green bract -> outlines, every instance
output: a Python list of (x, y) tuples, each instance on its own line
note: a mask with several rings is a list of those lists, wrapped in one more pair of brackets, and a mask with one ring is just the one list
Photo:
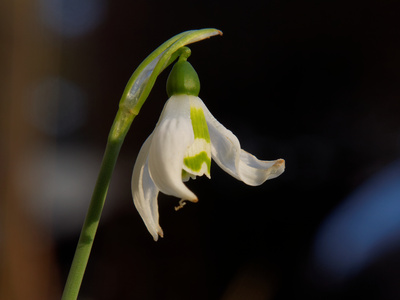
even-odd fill
[(197, 73), (192, 66), (186, 59), (181, 57), (177, 63), (176, 62), (170, 73), (167, 80), (167, 93), (170, 98), (173, 95), (181, 95), (179, 94), (198, 96), (200, 89), (200, 82)]
[(173, 37), (161, 45), (148, 56), (139, 66), (132, 75), (127, 84), (122, 96), (120, 103), (120, 108), (124, 108), (136, 115), (137, 115), (150, 92), (154, 84), (156, 79), (161, 72), (178, 58), (182, 53), (187, 57), (185, 53), (189, 50), (184, 46), (218, 35), (222, 35), (222, 32), (216, 29), (208, 28), (209, 29), (192, 30), (184, 32)]

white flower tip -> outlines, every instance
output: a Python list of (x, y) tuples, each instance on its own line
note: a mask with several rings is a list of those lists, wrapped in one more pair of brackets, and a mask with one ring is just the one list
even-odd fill
[(162, 238), (164, 237), (164, 234), (162, 228), (161, 230), (161, 226), (158, 231), (158, 235)]
[(155, 233), (151, 233), (153, 237), (154, 241), (158, 241), (159, 236), (160, 237), (163, 238), (164, 236), (163, 230), (162, 230), (160, 226), (157, 231)]
[(278, 159), (274, 165), (275, 166), (282, 168), (285, 168), (285, 160), (283, 159)]
[(270, 174), (268, 179), (271, 179), (277, 177), (283, 173), (285, 169), (285, 160), (283, 159), (278, 159), (271, 168), (270, 170)]

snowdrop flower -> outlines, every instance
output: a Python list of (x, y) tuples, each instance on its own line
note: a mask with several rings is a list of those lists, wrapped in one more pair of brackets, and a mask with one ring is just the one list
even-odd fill
[(182, 208), (186, 201), (197, 202), (198, 200), (195, 194), (187, 188), (183, 182), (204, 175), (210, 178), (211, 158), (215, 161), (222, 169), (235, 178), (251, 186), (256, 186), (283, 173), (285, 166), (285, 160), (263, 161), (241, 149), (240, 143), (234, 134), (223, 126), (214, 118), (198, 95), (200, 88), (199, 80), (196, 72), (186, 59), (181, 57), (172, 69), (167, 82), (167, 91), (169, 98), (165, 105), (158, 122), (152, 134), (147, 138), (140, 151), (134, 167), (132, 179), (132, 191), (134, 203), (146, 226), (156, 242), (159, 236), (163, 237), (163, 232), (159, 224), (159, 218), (157, 197), (159, 192), (180, 198), (179, 206), (175, 209)]

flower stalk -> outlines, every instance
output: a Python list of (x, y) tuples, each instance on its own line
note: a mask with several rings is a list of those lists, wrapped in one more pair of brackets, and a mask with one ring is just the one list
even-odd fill
[(200, 30), (193, 30), (184, 32), (173, 37), (161, 45), (144, 60), (135, 71), (129, 80), (124, 91), (119, 104), (119, 108), (110, 131), (106, 147), (98, 177), (77, 246), (76, 250), (62, 296), (62, 300), (73, 300), (77, 299), (99, 223), (105, 200), (111, 179), (121, 147), (133, 121), (147, 98), (159, 74), (175, 60), (181, 55), (190, 55), (190, 49), (184, 46), (213, 36), (222, 34), (219, 30), (213, 29), (202, 29)]

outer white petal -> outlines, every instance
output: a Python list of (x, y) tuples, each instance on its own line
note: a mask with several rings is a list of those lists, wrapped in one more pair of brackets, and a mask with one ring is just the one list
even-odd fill
[(143, 145), (140, 151), (135, 164), (133, 172), (131, 186), (134, 203), (148, 230), (156, 242), (159, 235), (163, 238), (163, 232), (159, 224), (159, 218), (157, 198), (159, 191), (150, 176), (148, 168), (148, 154), (152, 139), (152, 135), (150, 135)]
[(152, 178), (157, 187), (163, 193), (194, 202), (198, 201), (196, 195), (187, 188), (182, 181), (182, 176), (183, 160), (185, 152), (189, 145), (193, 143), (194, 137), (190, 116), (190, 102), (187, 95), (175, 95), (168, 100), (165, 106), (159, 121), (154, 131), (149, 151), (149, 171)]
[(206, 119), (211, 139), (211, 149), (212, 159), (226, 172), (237, 179), (242, 181), (247, 184), (253, 186), (259, 185), (269, 179), (275, 178), (284, 172), (285, 166), (285, 161), (282, 159), (271, 161), (266, 161), (260, 160), (246, 151), (242, 150), (239, 141), (235, 135), (216, 120), (201, 100)]

